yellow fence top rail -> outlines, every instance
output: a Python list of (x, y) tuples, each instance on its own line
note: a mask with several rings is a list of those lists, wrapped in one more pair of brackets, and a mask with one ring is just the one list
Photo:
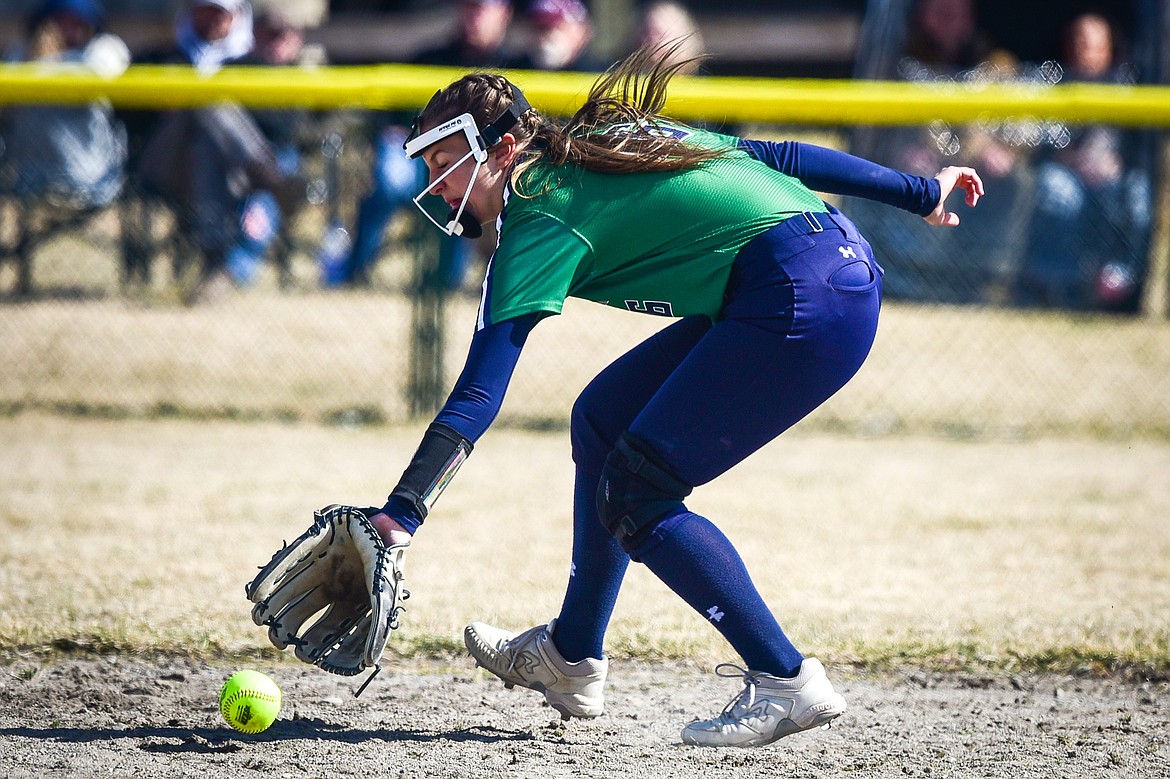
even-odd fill
[[(897, 82), (713, 77), (678, 77), (671, 85), (666, 113), (681, 119), (811, 125), (888, 125), (921, 124), (934, 119), (964, 122), (1006, 117), (1150, 127), (1170, 127), (1170, 87), (1079, 84), (924, 84)], [(255, 108), (298, 106), (308, 108), (418, 109), (437, 90), (466, 71), (451, 68), (395, 64), (371, 66), (332, 66), (316, 68), (230, 67), (208, 78), (185, 66), (133, 66), (118, 78), (108, 79), (74, 68), (34, 64), (13, 64), (0, 67), (0, 104), (78, 104), (102, 97), (123, 108), (181, 108), (231, 100)], [(533, 105), (550, 114), (570, 114), (583, 101), (594, 75), (516, 71), (507, 73), (526, 93)]]

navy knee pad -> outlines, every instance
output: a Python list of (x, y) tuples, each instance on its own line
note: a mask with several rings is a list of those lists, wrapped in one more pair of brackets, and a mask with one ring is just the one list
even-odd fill
[(683, 508), (682, 499), (689, 495), (693, 488), (677, 477), (670, 468), (648, 445), (627, 433), (620, 436), (614, 449), (606, 458), (597, 494), (597, 506), (600, 522), (619, 542), (627, 553), (641, 545), (661, 520)]

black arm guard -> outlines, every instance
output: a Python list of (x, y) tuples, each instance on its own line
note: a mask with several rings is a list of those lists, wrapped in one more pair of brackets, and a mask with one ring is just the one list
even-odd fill
[(410, 463), (389, 497), (404, 499), (413, 506), (420, 520), (425, 518), (442, 492), (473, 449), (473, 444), (453, 429), (443, 424), (431, 423)]

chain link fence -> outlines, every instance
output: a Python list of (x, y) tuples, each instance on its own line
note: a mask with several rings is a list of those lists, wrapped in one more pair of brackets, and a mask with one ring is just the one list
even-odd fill
[[(357, 423), (402, 423), (432, 414), (456, 377), (473, 330), (486, 246), (473, 253), (461, 278), (441, 267), (438, 235), (405, 205), (394, 212), (375, 262), (358, 284), (324, 284), (322, 264), (354, 230), (358, 202), (370, 186), (376, 156), (368, 117), (358, 111), (317, 115), (303, 125), (301, 201), (250, 277), (214, 301), (192, 304), (189, 293), (197, 260), (187, 217), (128, 180), (116, 199), (93, 208), (46, 196), (32, 199), (8, 186), (0, 196), (0, 345), (6, 367), (0, 374), (0, 407), (9, 413), (34, 409), (112, 416), (269, 418)], [(872, 240), (886, 272), (888, 299), (874, 352), (857, 378), (804, 424), (873, 434), (926, 431), (958, 436), (1025, 436), (1048, 433), (1170, 436), (1170, 328), (1164, 299), (1168, 211), (1160, 156), (1146, 158), (1151, 213), (1145, 233), (1122, 227), (1127, 242), (1106, 255), (1077, 236), (1048, 235), (1063, 242), (1078, 297), (1025, 300), (1016, 295), (1035, 235), (1038, 164), (1023, 159), (1020, 173), (1030, 184), (1007, 209), (989, 187), (986, 218), (946, 234), (924, 232), (915, 216), (855, 202), (840, 203)], [(500, 416), (503, 423), (536, 427), (563, 427), (576, 394), (609, 361), (665, 323), (658, 319), (571, 300), (564, 315), (545, 321), (534, 331)], [(812, 132), (798, 128), (749, 128), (752, 135), (797, 136), (848, 149), (849, 128)], [(1128, 297), (1109, 296), (1110, 263), (1128, 262), (1128, 275), (1117, 282)], [(1145, 141), (1160, 150), (1161, 137)]]

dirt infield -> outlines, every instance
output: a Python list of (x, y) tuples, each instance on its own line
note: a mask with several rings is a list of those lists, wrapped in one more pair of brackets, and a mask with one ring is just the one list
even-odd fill
[(855, 776), (870, 777), (1131, 777), (1138, 779), (1170, 778), (1170, 691), (1166, 687), (1059, 676), (853, 675), (846, 669), (831, 670), (851, 709), (830, 729), (801, 734), (757, 750), (717, 750), (682, 746), (678, 728), (697, 715), (715, 714), (736, 690), (736, 683), (695, 668), (624, 663), (612, 667), (606, 714), (596, 720), (565, 723), (531, 691), (510, 691), (466, 661), (385, 669), (359, 700), (351, 696), (357, 684), (288, 662), (263, 667), (283, 688), (286, 703), (276, 724), (262, 735), (243, 736), (223, 725), (216, 707), (217, 690), (232, 668), (182, 661), (109, 658), (9, 664), (0, 672), (0, 777), (333, 777), (641, 777)]
[[(758, 751), (710, 750), (681, 746), (679, 728), (694, 717), (715, 715), (739, 687), (712, 674), (713, 662), (731, 659), (716, 635), (644, 569), (631, 570), (608, 639), (612, 660), (606, 715), (566, 725), (531, 692), (507, 690), (454, 651), (466, 620), (485, 619), (514, 629), (557, 614), (569, 537), (572, 472), (566, 435), (502, 429), (483, 439), (407, 562), (411, 609), (394, 644), (400, 655), (449, 660), (392, 661), (359, 700), (351, 696), (358, 683), (266, 655), (260, 666), (282, 686), (287, 701), (278, 724), (260, 736), (241, 736), (221, 723), (215, 699), (224, 678), (266, 647), (263, 631), (250, 622), (242, 585), (282, 539), (304, 530), (308, 510), (342, 496), (377, 496), (417, 444), (419, 430), (396, 427), (329, 427), (299, 424), (79, 419), (27, 414), (0, 419), (0, 435), (9, 453), (0, 466), (0, 779), (43, 777), (628, 777), (949, 777), (1170, 778), (1170, 675), (1167, 663), (1170, 493), (1165, 489), (1170, 450), (1164, 441), (1049, 440), (964, 442), (910, 437), (855, 438), (807, 433), (789, 436), (694, 497), (724, 522), (802, 649), (821, 656), (851, 707), (831, 730), (797, 735)], [(1054, 667), (1084, 676), (1043, 675)], [(774, 543), (796, 537), (800, 548)]]

